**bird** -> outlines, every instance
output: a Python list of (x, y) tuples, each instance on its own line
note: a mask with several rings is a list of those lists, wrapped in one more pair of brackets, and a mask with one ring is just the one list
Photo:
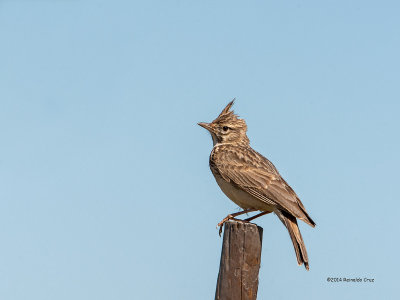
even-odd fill
[[(306, 248), (298, 226), (297, 219), (301, 220), (313, 227), (317, 225), (311, 218), (296, 193), (282, 177), (271, 161), (250, 147), (250, 139), (247, 136), (247, 125), (244, 119), (240, 119), (231, 109), (236, 99), (232, 99), (212, 123), (201, 122), (197, 124), (206, 129), (212, 135), (213, 147), (209, 159), (209, 165), (217, 183), (225, 195), (243, 210), (230, 214), (217, 224), (221, 236), (222, 227), (225, 222), (232, 219), (243, 222), (249, 222), (264, 215), (274, 212), (287, 229), (294, 247), (298, 264), (309, 270), (309, 261)], [(240, 215), (256, 211), (260, 212), (252, 217), (242, 220), (234, 218)]]

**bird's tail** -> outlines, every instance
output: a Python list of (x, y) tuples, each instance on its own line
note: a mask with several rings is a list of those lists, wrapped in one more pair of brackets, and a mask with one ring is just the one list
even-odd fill
[(297, 259), (299, 265), (302, 265), (304, 263), (305, 268), (309, 271), (309, 266), (307, 253), (306, 248), (295, 217), (286, 212), (277, 210), (275, 212), (279, 218), (288, 230), (291, 239), (293, 244)]

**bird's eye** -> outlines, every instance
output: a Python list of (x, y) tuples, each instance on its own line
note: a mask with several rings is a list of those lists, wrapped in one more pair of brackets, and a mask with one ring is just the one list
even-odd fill
[(223, 131), (228, 131), (229, 127), (225, 126), (223, 126)]

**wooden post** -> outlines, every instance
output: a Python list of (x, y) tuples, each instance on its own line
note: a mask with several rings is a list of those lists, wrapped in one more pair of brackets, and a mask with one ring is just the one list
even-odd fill
[(225, 222), (221, 258), (215, 297), (216, 300), (254, 300), (257, 298), (258, 282), (258, 277), (261, 259), (262, 237), (263, 229), (255, 224), (249, 223), (245, 223), (234, 221)]

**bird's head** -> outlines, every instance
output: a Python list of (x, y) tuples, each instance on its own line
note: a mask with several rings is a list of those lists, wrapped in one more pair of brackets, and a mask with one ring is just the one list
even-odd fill
[(230, 109), (234, 103), (235, 98), (226, 106), (215, 120), (210, 123), (197, 123), (202, 127), (208, 130), (212, 137), (214, 146), (220, 143), (228, 143), (242, 145), (246, 146), (249, 145), (249, 140), (246, 135), (247, 127), (246, 123), (243, 119), (239, 119), (237, 115)]

